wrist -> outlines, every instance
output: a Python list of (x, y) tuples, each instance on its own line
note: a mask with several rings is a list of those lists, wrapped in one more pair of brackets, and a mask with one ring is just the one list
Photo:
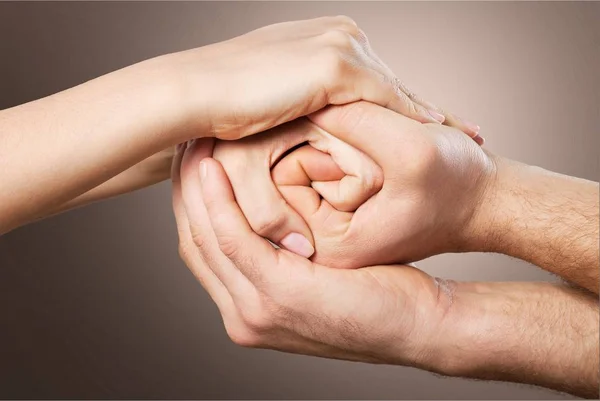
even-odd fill
[(191, 139), (210, 136), (211, 128), (208, 113), (208, 103), (210, 86), (207, 81), (207, 73), (199, 68), (190, 74), (186, 65), (190, 61), (188, 52), (200, 54), (202, 49), (194, 49), (194, 50), (160, 56), (144, 61), (132, 67), (136, 69), (134, 73), (142, 82), (149, 83), (147, 87), (146, 96), (154, 99), (153, 108), (156, 117), (155, 121), (161, 130), (165, 141), (163, 148), (176, 145)]
[[(439, 373), (449, 374), (448, 358), (452, 356), (453, 347), (448, 347), (445, 336), (454, 336), (458, 334), (457, 328), (461, 328), (461, 322), (466, 320), (457, 309), (462, 309), (462, 305), (457, 305), (456, 301), (460, 291), (464, 291), (464, 284), (451, 280), (428, 276), (431, 281), (424, 287), (419, 290), (419, 296), (415, 301), (415, 309), (412, 329), (402, 343), (402, 347), (391, 354), (398, 356), (391, 362), (398, 365), (405, 365)], [(402, 321), (407, 321), (403, 316)]]
[(506, 253), (505, 245), (511, 238), (511, 223), (518, 219), (522, 212), (519, 204), (521, 200), (515, 195), (519, 193), (518, 187), (524, 186), (521, 168), (525, 167), (519, 163), (490, 154), (489, 155), (493, 167), (481, 182), (482, 190), (474, 211), (464, 231), (461, 251), (468, 252), (491, 252)]
[(494, 173), (487, 178), (482, 197), (465, 231), (462, 251), (473, 252), (497, 252), (529, 262), (596, 293), (598, 289), (598, 183), (550, 172), (539, 167), (526, 165), (510, 160), (491, 156), (495, 166)]
[(500, 320), (490, 312), (493, 311), (494, 294), (490, 294), (485, 284), (475, 283), (459, 283), (453, 282), (449, 304), (443, 313), (429, 339), (427, 348), (423, 358), (420, 362), (422, 368), (444, 375), (456, 377), (474, 377), (475, 373), (486, 367), (490, 363), (489, 356), (494, 353), (494, 347), (498, 340), (493, 325), (501, 325)]
[[(520, 316), (523, 312), (525, 293), (535, 293), (532, 297), (537, 298), (536, 286), (551, 286), (550, 284), (530, 283), (499, 283), (453, 282), (450, 300), (427, 342), (428, 346), (420, 363), (423, 368), (446, 376), (488, 379), (497, 379), (506, 368), (518, 369), (517, 359), (521, 351), (519, 342), (524, 340), (520, 332), (523, 327), (518, 327), (521, 320)], [(517, 290), (510, 289), (517, 286)]]
[(452, 305), (447, 311), (428, 342), (427, 357), (421, 360), (419, 367), (447, 376), (516, 382), (537, 385), (584, 396), (598, 396), (598, 300), (593, 295), (575, 288), (547, 283), (457, 283), (454, 288)]

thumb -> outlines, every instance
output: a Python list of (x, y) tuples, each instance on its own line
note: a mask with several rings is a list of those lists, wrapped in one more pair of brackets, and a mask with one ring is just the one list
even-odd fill
[(330, 106), (310, 115), (309, 119), (318, 127), (342, 141), (363, 152), (385, 170), (386, 166), (397, 158), (398, 148), (404, 143), (411, 140), (422, 127), (421, 123), (387, 109), (365, 101), (360, 101), (340, 106)]

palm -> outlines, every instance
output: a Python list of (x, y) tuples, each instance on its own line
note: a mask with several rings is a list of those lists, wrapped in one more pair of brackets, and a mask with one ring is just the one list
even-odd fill
[[(317, 264), (284, 250), (278, 250), (277, 265), (269, 268), (271, 281), (267, 291), (271, 309), (278, 311), (278, 315), (285, 318), (276, 331), (282, 336), (289, 324), (298, 332), (293, 341), (303, 343), (310, 342), (312, 338), (318, 338), (328, 351), (344, 349), (344, 344), (352, 343), (352, 353), (358, 352), (359, 360), (365, 360), (365, 351), (370, 350), (370, 357), (375, 357), (374, 361), (385, 362), (385, 355), (399, 355), (389, 347), (397, 347), (400, 342), (394, 339), (407, 339), (420, 330), (421, 322), (431, 322), (436, 310), (437, 291), (436, 280), (415, 267), (402, 265), (374, 266), (352, 270), (329, 267)], [(382, 336), (388, 340), (375, 344), (368, 341), (373, 337), (366, 335), (373, 327), (384, 328), (389, 331)], [(333, 324), (346, 326), (345, 330), (330, 331)], [(351, 354), (333, 355), (347, 359), (355, 359)], [(273, 300), (284, 300), (273, 304)]]

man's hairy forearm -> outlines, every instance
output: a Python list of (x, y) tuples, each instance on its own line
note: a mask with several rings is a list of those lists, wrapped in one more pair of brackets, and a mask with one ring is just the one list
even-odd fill
[(451, 302), (434, 338), (434, 348), (427, 353), (431, 359), (425, 364), (428, 369), (447, 375), (488, 380), (509, 381), (537, 385), (586, 397), (598, 397), (599, 351), (599, 310), (597, 298), (585, 290), (546, 283), (459, 283), (450, 285)]
[(598, 228), (599, 190), (598, 183), (553, 173), (545, 170), (504, 159), (496, 158), (497, 172), (489, 186), (488, 195), (483, 204), (476, 223), (479, 227), (470, 250), (496, 252), (506, 254), (532, 263), (560, 276), (569, 281), (597, 293), (599, 284)]

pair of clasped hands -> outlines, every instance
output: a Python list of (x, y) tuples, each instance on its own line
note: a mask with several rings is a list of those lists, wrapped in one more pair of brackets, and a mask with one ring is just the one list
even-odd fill
[[(258, 83), (250, 72), (234, 75), (231, 88), (248, 88), (230, 101), (228, 117), (211, 126), (212, 135), (179, 144), (172, 168), (174, 210), (178, 226), (181, 256), (218, 306), (229, 336), (238, 344), (336, 358), (373, 362), (428, 365), (436, 350), (426, 349), (436, 326), (441, 326), (451, 300), (452, 283), (429, 276), (410, 263), (444, 252), (468, 251), (483, 229), (487, 183), (492, 179), (495, 167), (492, 157), (482, 150), (478, 128), (421, 100), (405, 88), (370, 48), (365, 36), (349, 18), (339, 17), (274, 25), (221, 44), (220, 53), (230, 45), (232, 58), (243, 43), (249, 53), (259, 44), (264, 50), (253, 57), (266, 57), (265, 52), (281, 52), (280, 65), (270, 64), (260, 75), (266, 79)], [(285, 59), (291, 51), (307, 55), (302, 67)], [(225, 73), (228, 58), (220, 54)]]

